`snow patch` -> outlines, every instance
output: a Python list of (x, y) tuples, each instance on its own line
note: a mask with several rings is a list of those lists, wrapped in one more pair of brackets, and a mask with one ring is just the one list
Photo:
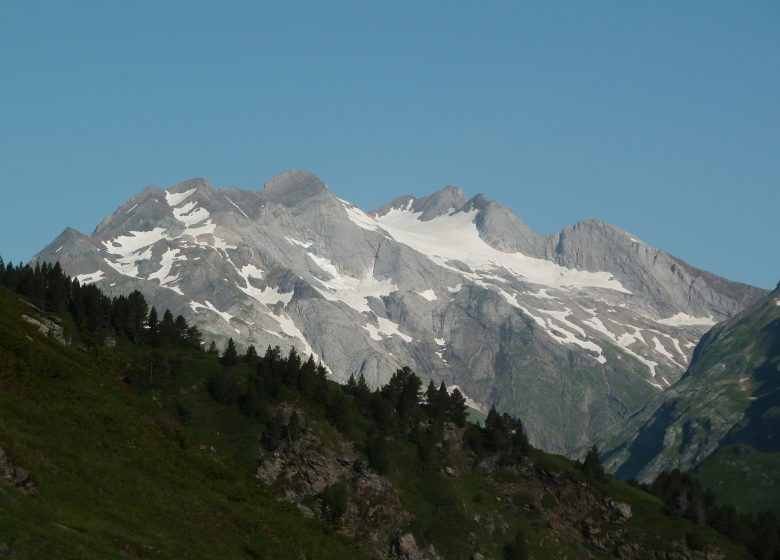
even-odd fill
[(654, 347), (657, 352), (662, 355), (668, 359), (673, 363), (682, 369), (684, 369), (684, 366), (677, 362), (674, 355), (673, 355), (666, 349), (658, 338), (654, 336), (653, 339)]
[(91, 284), (96, 282), (104, 278), (104, 273), (102, 270), (98, 270), (92, 273), (76, 275), (75, 278), (81, 285), (87, 284)]
[(205, 300), (205, 305), (201, 303), (191, 300), (189, 304), (194, 313), (201, 309), (206, 309), (212, 311), (218, 315), (229, 324), (233, 316), (226, 312), (219, 311), (209, 300)]
[(462, 284), (460, 283), (459, 282), (456, 286), (452, 287), (447, 287), (447, 290), (451, 293), (458, 293), (462, 288)]
[(384, 297), (397, 290), (397, 286), (390, 280), (379, 280), (373, 277), (373, 267), (358, 278), (341, 273), (335, 265), (328, 259), (311, 253), (307, 253), (308, 257), (321, 269), (330, 275), (332, 279), (325, 281), (317, 279), (326, 289), (314, 287), (325, 299), (332, 301), (339, 301), (362, 313), (371, 312), (367, 299), (371, 297)]
[(591, 272), (567, 268), (546, 260), (530, 257), (518, 252), (508, 253), (497, 250), (482, 240), (474, 223), (478, 210), (444, 215), (425, 221), (418, 220), (421, 213), (393, 209), (376, 220), (394, 239), (420, 252), (437, 264), (467, 278), (474, 279), (470, 275), (447, 263), (452, 260), (461, 261), (477, 272), (491, 273), (503, 269), (513, 275), (537, 284), (564, 289), (578, 289), (590, 287), (606, 288), (625, 293), (630, 293), (610, 272)]
[[(522, 310), (525, 314), (532, 318), (538, 325), (542, 327), (549, 336), (560, 343), (569, 344), (573, 344), (596, 353), (595, 360), (601, 364), (605, 364), (607, 361), (603, 354), (603, 350), (600, 346), (589, 340), (583, 340), (577, 337), (571, 330), (587, 338), (587, 336), (582, 328), (568, 320), (572, 312), (568, 310), (561, 311), (545, 310), (536, 310), (550, 316), (545, 318), (534, 314), (528, 309), (520, 305), (515, 298), (513, 298), (515, 306)], [(508, 294), (504, 293), (507, 298)]]
[(183, 224), (188, 227), (202, 222), (209, 218), (210, 214), (205, 208), (200, 207), (194, 202), (190, 202), (181, 207), (175, 208), (173, 210), (174, 217)]
[(231, 199), (226, 195), (224, 195), (228, 202), (234, 206), (241, 214), (247, 218), (249, 218), (249, 216)]
[[(602, 321), (597, 317), (593, 317), (582, 322), (587, 325), (604, 334), (622, 348), (624, 352), (628, 354), (647, 366), (651, 373), (651, 377), (655, 378), (655, 367), (659, 364), (640, 355), (636, 352), (630, 349), (631, 345), (638, 340), (645, 344), (644, 340), (639, 329), (632, 327), (627, 328), (634, 328), (634, 333), (623, 333), (619, 336), (610, 331)], [(651, 382), (652, 385), (662, 388), (661, 386)]]
[(178, 280), (179, 276), (170, 274), (174, 263), (177, 261), (185, 261), (186, 257), (183, 255), (179, 255), (180, 251), (179, 249), (172, 249), (170, 248), (165, 251), (160, 260), (160, 269), (148, 276), (148, 279), (157, 279), (161, 286), (166, 286)]
[(655, 322), (666, 325), (679, 327), (680, 326), (691, 326), (695, 325), (712, 326), (716, 324), (716, 322), (713, 317), (695, 317), (682, 313), (678, 313), (673, 316), (666, 318), (654, 320)]
[(369, 332), (369, 336), (374, 340), (381, 341), (384, 337), (397, 336), (406, 342), (409, 343), (413, 341), (412, 337), (405, 334), (400, 331), (400, 325), (388, 319), (377, 316), (376, 319), (379, 326), (375, 326), (371, 323), (368, 323), (362, 327)]
[(446, 340), (443, 338), (434, 338), (435, 343), (440, 346), (445, 346), (446, 344)]
[(126, 257), (138, 250), (149, 246), (163, 239), (170, 239), (165, 235), (166, 230), (160, 226), (148, 231), (130, 231), (128, 235), (121, 235), (111, 240), (102, 242), (107, 251), (112, 254), (122, 257)]
[(433, 289), (429, 289), (422, 292), (415, 292), (423, 298), (429, 301), (434, 301), (438, 298), (437, 297)]
[(380, 228), (379, 224), (374, 219), (358, 208), (346, 201), (339, 199), (342, 203), (346, 211), (348, 219), (360, 228), (368, 230), (375, 231)]
[(285, 236), (285, 239), (289, 242), (302, 248), (307, 249), (313, 245), (313, 242), (303, 242), (293, 238)]
[(194, 187), (193, 189), (188, 190), (181, 193), (174, 193), (166, 192), (165, 197), (167, 202), (171, 207), (176, 206), (188, 198), (197, 191)]

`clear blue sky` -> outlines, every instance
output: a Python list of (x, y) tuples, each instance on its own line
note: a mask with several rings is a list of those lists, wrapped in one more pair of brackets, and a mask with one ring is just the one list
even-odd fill
[(369, 210), (400, 194), (425, 194), (448, 184), (458, 184), (470, 195), (480, 192), (507, 205), (534, 230), (549, 234), (586, 217), (606, 220), (695, 265), (736, 280), (772, 288), (780, 278), (780, 4), (776, 1), (547, 2), (159, 2), (3, 0), (0, 4), (0, 254), (7, 260), (27, 260), (68, 225), (89, 233), (99, 221), (145, 185), (168, 186), (190, 177), (254, 189), (287, 168), (302, 167), (314, 171), (340, 196)]

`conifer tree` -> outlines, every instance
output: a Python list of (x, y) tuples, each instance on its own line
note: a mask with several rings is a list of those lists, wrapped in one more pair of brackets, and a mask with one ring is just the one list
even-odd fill
[(227, 346), (221, 358), (221, 363), (225, 366), (232, 366), (236, 364), (238, 360), (237, 350), (236, 349), (235, 344), (232, 338), (229, 338)]
[(258, 363), (259, 357), (255, 348), (254, 345), (250, 345), (247, 350), (244, 356), (244, 361), (250, 365), (254, 365)]
[(605, 473), (604, 468), (601, 462), (600, 455), (598, 447), (594, 444), (587, 453), (582, 464), (582, 472), (599, 480), (605, 479)]
[(313, 355), (311, 353), (308, 359), (301, 367), (298, 382), (298, 387), (303, 395), (308, 396), (312, 396), (316, 390), (317, 379), (316, 366)]
[(363, 409), (367, 408), (370, 402), (371, 396), (371, 391), (367, 383), (363, 374), (361, 372), (357, 385), (355, 392), (356, 397), (358, 401)]
[(148, 315), (147, 324), (149, 329), (149, 333), (153, 338), (158, 332), (159, 325), (158, 314), (156, 309), (153, 305)]
[(454, 423), (459, 427), (465, 426), (467, 419), (467, 407), (465, 398), (458, 388), (455, 388), (449, 397), (448, 410), (448, 414)]
[(354, 374), (351, 374), (344, 388), (345, 393), (351, 395), (355, 395), (357, 390), (357, 383), (355, 379)]

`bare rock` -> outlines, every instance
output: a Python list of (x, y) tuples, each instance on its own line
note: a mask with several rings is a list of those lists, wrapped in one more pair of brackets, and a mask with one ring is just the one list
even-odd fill
[(609, 510), (618, 515), (621, 519), (625, 521), (629, 520), (632, 516), (632, 509), (630, 505), (624, 502), (617, 501), (611, 498), (606, 498), (605, 503)]
[(37, 494), (38, 489), (29, 472), (14, 462), (8, 455), (4, 448), (0, 445), (0, 478), (21, 491), (26, 494), (33, 495)]
[(43, 336), (51, 336), (60, 343), (64, 345), (69, 344), (64, 334), (64, 330), (58, 319), (52, 318), (41, 317), (37, 319), (23, 313), (22, 319), (26, 322), (36, 327)]

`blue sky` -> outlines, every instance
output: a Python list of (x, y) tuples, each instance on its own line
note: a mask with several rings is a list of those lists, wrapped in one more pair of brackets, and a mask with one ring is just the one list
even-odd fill
[(164, 187), (197, 175), (217, 184), (256, 189), (285, 169), (303, 167), (316, 172), (338, 195), (369, 210), (401, 194), (424, 194), (457, 183), (470, 195), (480, 192), (507, 205), (533, 229), (548, 234), (588, 217), (605, 220), (703, 269), (763, 287), (773, 287), (780, 278), (780, 7), (777, 1), (559, 2), (157, 2), (4, 0), (0, 5), (0, 186), (1, 190), (0, 253), (6, 260), (26, 260), (69, 225), (87, 233), (126, 199), (149, 184)]

